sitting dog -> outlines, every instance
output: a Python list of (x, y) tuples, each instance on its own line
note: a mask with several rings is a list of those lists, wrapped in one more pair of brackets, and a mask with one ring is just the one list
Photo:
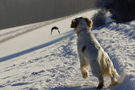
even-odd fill
[(108, 55), (103, 49), (99, 43), (96, 39), (94, 35), (90, 29), (92, 28), (92, 24), (93, 24), (92, 20), (89, 19), (85, 17), (81, 17), (73, 19), (71, 24), (71, 28), (75, 28), (74, 29), (76, 33), (78, 38), (77, 41), (77, 48), (79, 56), (80, 62), (80, 64), (82, 76), (85, 80), (88, 76), (88, 72), (85, 68), (85, 67), (90, 65), (91, 69), (93, 75), (98, 78), (99, 82), (98, 87), (97, 85), (97, 89), (99, 89), (103, 88), (104, 84), (103, 76), (109, 76), (111, 78), (111, 82), (110, 86), (113, 86), (117, 84), (118, 82), (116, 78), (115, 79), (115, 74), (118, 78), (119, 76), (119, 75), (113, 65), (113, 64)]
[(51, 32), (51, 36), (53, 31), (53, 30), (57, 30), (60, 35), (60, 33), (59, 28), (55, 26), (53, 28), (52, 26)]

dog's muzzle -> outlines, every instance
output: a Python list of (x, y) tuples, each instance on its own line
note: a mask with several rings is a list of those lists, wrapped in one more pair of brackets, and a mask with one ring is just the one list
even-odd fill
[(79, 20), (76, 19), (72, 20), (71, 27), (72, 28), (76, 28), (78, 23), (78, 21)]

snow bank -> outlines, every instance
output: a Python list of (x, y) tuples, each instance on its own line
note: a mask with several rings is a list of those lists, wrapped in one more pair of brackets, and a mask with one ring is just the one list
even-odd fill
[(119, 74), (123, 72), (125, 72), (127, 75), (125, 82), (122, 84), (125, 84), (120, 86), (120, 87), (122, 90), (126, 90), (131, 89), (129, 90), (134, 90), (135, 86), (135, 35), (135, 29), (134, 24), (135, 26), (135, 21), (131, 21), (131, 22), (120, 24), (112, 23), (107, 25), (103, 27), (98, 28), (97, 30), (93, 30), (98, 40), (102, 46), (109, 55), (114, 64), (115, 68), (118, 70)]

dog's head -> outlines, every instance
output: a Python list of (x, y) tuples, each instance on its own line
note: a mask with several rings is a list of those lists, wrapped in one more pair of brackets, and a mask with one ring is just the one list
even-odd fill
[(76, 18), (72, 20), (71, 24), (71, 28), (74, 28), (76, 30), (78, 28), (86, 28), (87, 27), (91, 29), (92, 28), (92, 24), (93, 24), (92, 20), (85, 17), (78, 17), (80, 18)]

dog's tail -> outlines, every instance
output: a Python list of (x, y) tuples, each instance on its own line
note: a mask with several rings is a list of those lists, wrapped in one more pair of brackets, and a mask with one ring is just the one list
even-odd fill
[(123, 83), (126, 77), (126, 73), (124, 71), (119, 75), (116, 69), (114, 67), (113, 69), (113, 74), (117, 77), (118, 83), (119, 84)]
[(123, 71), (118, 78), (118, 84), (119, 84), (123, 83), (126, 78), (126, 73)]
[[(115, 68), (112, 66), (112, 72), (118, 79), (120, 76)], [(111, 61), (111, 63), (112, 63), (112, 62)]]

